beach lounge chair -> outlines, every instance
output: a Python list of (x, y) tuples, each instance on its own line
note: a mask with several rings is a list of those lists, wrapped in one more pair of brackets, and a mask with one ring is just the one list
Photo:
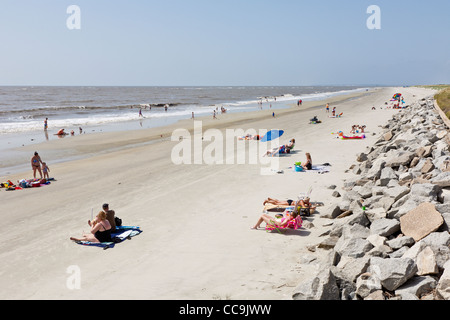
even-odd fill
[(269, 232), (276, 230), (277, 232), (282, 233), (282, 232), (288, 230), (286, 229), (291, 229), (296, 230), (302, 227), (302, 224), (303, 222), (299, 214), (295, 219), (291, 220), (287, 225), (283, 226), (279, 226), (274, 223), (270, 223), (266, 225), (266, 231)]
[[(270, 223), (266, 224), (266, 231), (269, 232), (276, 230), (280, 233), (287, 230), (287, 229), (291, 229), (296, 230), (302, 227), (303, 222), (300, 213), (296, 218), (289, 221), (286, 225), (282, 226), (278, 226), (275, 222), (271, 221)], [(298, 205), (299, 205), (299, 201), (297, 201), (294, 206), (287, 208), (284, 212), (284, 216), (287, 217), (291, 215), (295, 210), (299, 210)]]

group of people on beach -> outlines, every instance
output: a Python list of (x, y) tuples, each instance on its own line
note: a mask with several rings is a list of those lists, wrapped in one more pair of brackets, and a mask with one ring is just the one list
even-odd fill
[(352, 129), (351, 129), (350, 133), (354, 134), (359, 133), (365, 133), (365, 131), (366, 125), (352, 125)]
[(39, 155), (36, 151), (31, 159), (31, 164), (33, 172), (33, 176), (35, 180), (36, 178), (36, 172), (38, 172), (40, 176), (40, 179), (49, 179), (49, 174), (50, 170), (47, 164), (41, 160), (40, 156)]
[[(56, 133), (56, 136), (58, 136), (58, 138), (61, 138), (67, 135), (69, 135), (69, 133), (65, 132), (65, 130), (66, 129), (62, 128)], [(45, 118), (44, 123), (44, 130), (46, 134), (48, 141), (47, 129), (48, 131), (48, 118)], [(76, 135), (75, 134), (74, 130), (71, 130), (70, 135), (72, 136)], [(83, 132), (83, 131), (82, 127), (79, 127), (79, 133), (82, 134)]]
[(251, 227), (252, 230), (256, 230), (260, 228), (261, 224), (264, 222), (269, 226), (277, 228), (282, 228), (287, 226), (291, 222), (296, 219), (303, 214), (307, 216), (311, 215), (311, 210), (315, 209), (315, 208), (310, 201), (310, 198), (307, 196), (300, 200), (296, 201), (290, 199), (286, 200), (281, 200), (269, 198), (264, 201), (263, 204), (264, 205), (270, 204), (278, 206), (294, 207), (292, 211), (286, 214), (286, 216), (278, 215), (274, 217), (265, 213), (261, 214), (255, 225)]
[(102, 211), (98, 213), (93, 221), (88, 220), (88, 224), (91, 228), (90, 233), (83, 233), (81, 237), (70, 237), (70, 240), (78, 242), (79, 241), (86, 241), (95, 243), (112, 242), (112, 238), (111, 233), (116, 232), (116, 226), (115, 211), (109, 209), (109, 204), (105, 203), (102, 207)]

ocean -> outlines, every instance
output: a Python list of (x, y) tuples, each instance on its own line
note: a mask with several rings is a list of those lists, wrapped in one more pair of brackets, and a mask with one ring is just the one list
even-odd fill
[[(170, 124), (182, 119), (190, 118), (193, 111), (195, 116), (212, 115), (216, 108), (220, 111), (222, 106), (229, 112), (237, 112), (254, 111), (261, 107), (257, 102), (262, 101), (263, 107), (284, 108), (300, 99), (304, 101), (319, 100), (338, 95), (367, 90), (361, 87), (332, 87), (322, 86), (288, 87), (226, 87), (69, 87), (39, 87), (25, 86), (23, 87), (0, 87), (0, 135), (18, 134), (26, 132), (42, 131), (44, 127), (44, 119), (48, 118), (49, 132), (57, 131), (62, 128), (67, 132), (74, 130), (77, 134), (79, 127), (88, 132), (94, 128), (102, 126), (102, 130), (117, 130), (147, 128)], [(143, 117), (138, 116), (141, 107)], [(164, 105), (169, 105), (166, 111)], [(143, 124), (142, 119), (147, 119)]]

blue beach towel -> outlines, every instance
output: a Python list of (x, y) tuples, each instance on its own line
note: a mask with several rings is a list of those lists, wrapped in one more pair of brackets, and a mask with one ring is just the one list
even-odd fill
[(114, 248), (115, 244), (120, 243), (127, 239), (129, 239), (143, 232), (140, 227), (134, 226), (117, 226), (115, 232), (111, 233), (111, 237), (115, 242), (108, 242), (98, 243), (87, 241), (76, 241), (76, 243), (82, 245), (86, 246), (99, 247), (103, 248), (105, 250), (109, 248)]

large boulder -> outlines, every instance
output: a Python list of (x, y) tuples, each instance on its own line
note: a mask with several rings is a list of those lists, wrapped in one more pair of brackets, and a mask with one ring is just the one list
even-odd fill
[(437, 293), (442, 299), (446, 300), (450, 300), (450, 259), (444, 266), (444, 271), (439, 280), (437, 287)]
[(401, 217), (400, 218), (400, 226), (401, 230), (404, 235), (412, 237), (415, 241), (419, 241), (431, 233), (439, 229), (439, 228), (444, 222), (442, 215), (437, 211), (434, 204), (430, 203), (423, 203), (417, 207)]
[(390, 291), (394, 291), (403, 284), (409, 279), (414, 276), (417, 271), (417, 267), (415, 262), (411, 259), (407, 258), (391, 258), (385, 259), (377, 257), (372, 257), (370, 261), (370, 265), (367, 271), (376, 275), (380, 279), (382, 286), (386, 289)]
[(339, 300), (340, 296), (338, 287), (336, 283), (336, 280), (333, 274), (329, 268), (324, 268), (326, 269), (321, 270), (311, 279), (299, 285), (294, 291), (292, 298), (295, 300)]

